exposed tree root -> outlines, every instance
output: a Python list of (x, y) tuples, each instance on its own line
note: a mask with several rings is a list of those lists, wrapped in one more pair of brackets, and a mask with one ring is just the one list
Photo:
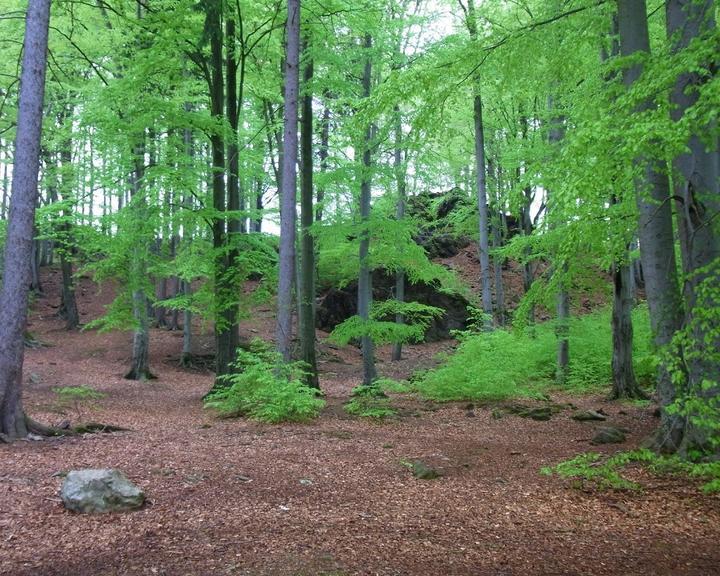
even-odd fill
[(93, 422), (89, 422), (84, 424), (80, 424), (71, 428), (71, 430), (74, 434), (95, 433), (107, 433), (116, 432), (131, 431), (130, 429), (112, 425)]

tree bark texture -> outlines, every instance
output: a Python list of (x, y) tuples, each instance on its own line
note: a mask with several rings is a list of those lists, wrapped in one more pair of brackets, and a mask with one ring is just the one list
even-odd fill
[[(235, 352), (232, 348), (231, 326), (228, 320), (229, 311), (235, 304), (235, 295), (232, 290), (232, 283), (228, 268), (227, 246), (225, 169), (226, 165), (224, 136), (219, 132), (213, 132), (210, 137), (211, 151), (211, 171), (213, 206), (216, 213), (212, 220), (212, 231), (214, 256), (215, 308), (216, 378), (216, 385), (224, 386), (223, 377), (232, 371), (231, 365)], [(210, 74), (208, 85), (210, 96), (211, 116), (219, 122), (224, 116), (223, 41), (222, 14), (222, 2), (218, 0), (208, 0), (206, 6), (206, 28), (209, 32), (210, 48), (209, 64)]]
[(639, 386), (634, 372), (632, 348), (633, 336), (632, 314), (633, 304), (633, 295), (630, 264), (619, 262), (614, 265), (613, 275), (614, 285), (614, 296), (612, 312), (612, 330), (613, 340), (612, 369), (613, 379), (612, 398), (616, 399), (625, 398), (646, 398), (647, 396)]
[[(399, 107), (397, 105), (394, 110), (395, 114), (395, 136), (394, 159), (394, 168), (397, 192), (396, 215), (398, 222), (402, 221), (405, 216), (405, 209), (407, 190), (402, 145), (402, 120)], [(402, 304), (405, 302), (405, 286), (406, 276), (404, 270), (400, 269), (396, 272), (395, 299)], [(399, 361), (402, 357), (402, 342), (397, 342), (393, 344), (391, 361)], [(404, 324), (405, 318), (403, 314), (397, 314), (395, 321), (399, 324)]]
[[(717, 410), (717, 398), (720, 394), (720, 340), (718, 334), (718, 287), (720, 283), (720, 226), (717, 219), (720, 214), (720, 158), (716, 125), (693, 128), (687, 142), (687, 151), (674, 159), (673, 183), (684, 278), (685, 312), (683, 327), (690, 339), (683, 353), (688, 372), (687, 392)], [(674, 53), (688, 48), (691, 42), (715, 30), (714, 2), (710, 0), (667, 0), (666, 5), (667, 33)], [(679, 122), (698, 101), (700, 88), (711, 80), (711, 76), (692, 70), (678, 76), (671, 96), (673, 121)], [(681, 451), (686, 452), (696, 449), (718, 452), (720, 447), (711, 445), (711, 436), (719, 432), (696, 422), (697, 413), (692, 412), (687, 419)], [(714, 73), (717, 66), (717, 57), (715, 62), (706, 62), (706, 68)]]
[[(569, 373), (570, 349), (569, 343), (570, 321), (570, 297), (567, 284), (568, 263), (562, 255), (562, 260), (558, 263), (555, 273), (560, 275), (560, 280), (556, 302), (556, 327), (557, 345), (556, 380), (558, 384), (562, 385), (566, 383)], [(552, 146), (559, 146), (564, 136), (563, 118), (555, 113), (549, 133), (549, 141)], [(549, 98), (549, 107), (551, 111), (555, 106), (554, 99)]]
[[(668, 179), (657, 162), (646, 158), (638, 158), (634, 161), (641, 169), (643, 174), (636, 183), (636, 200), (638, 208), (638, 232), (643, 273), (652, 329), (656, 346), (661, 349), (669, 345), (674, 334), (681, 326), (683, 308), (679, 290), (674, 248), (674, 238)], [(622, 56), (627, 56), (640, 52), (649, 53), (650, 48), (647, 24), (646, 4), (644, 0), (618, 0), (618, 26)], [(656, 440), (657, 447), (662, 451), (675, 452), (682, 438), (684, 425), (682, 419), (664, 409), (675, 400), (676, 392), (666, 365), (660, 365), (658, 373), (657, 394), (661, 409), (661, 424)], [(642, 66), (638, 64), (623, 70), (623, 81), (629, 88), (638, 80), (642, 72)], [(653, 105), (649, 100), (639, 108), (646, 109)]]
[[(147, 275), (147, 261), (143, 246), (136, 246), (131, 254), (130, 273), (134, 286), (132, 297), (132, 305), (135, 328), (133, 336), (131, 367), (124, 377), (131, 380), (140, 380), (155, 379), (149, 368), (149, 321), (150, 303), (144, 286)], [(146, 198), (139, 198), (143, 193), (143, 179), (145, 174), (144, 159), (145, 153), (144, 134), (141, 134), (141, 143), (137, 145), (133, 151), (134, 161), (134, 167), (131, 184), (131, 194), (132, 198), (131, 207), (135, 212), (135, 216), (138, 226), (143, 227), (146, 216), (145, 212)]]
[[(487, 194), (486, 161), (483, 116), (483, 106), (479, 84), (475, 89), (473, 104), (474, 134), (478, 217), (479, 235), (478, 252), (480, 264), (481, 287), (482, 295), (482, 308), (485, 315), (491, 316), (493, 312), (492, 293), (492, 272), (490, 267), (489, 246), (490, 242), (489, 217)], [(466, 25), (471, 39), (475, 40), (477, 36), (477, 24), (474, 0), (468, 0)]]
[(28, 289), (30, 282), (35, 209), (38, 195), (38, 178), (49, 20), (50, 0), (29, 0), (26, 18), (16, 132), (12, 193), (4, 257), (4, 270), (0, 295), (0, 438), (8, 441), (28, 435), (22, 405), (22, 372), (24, 357), (24, 333), (27, 319)]
[(227, 325), (227, 346), (230, 356), (230, 362), (234, 361), (240, 343), (239, 330), (239, 303), (236, 296), (239, 290), (236, 268), (238, 257), (237, 238), (244, 230), (243, 219), (237, 214), (241, 209), (241, 198), (242, 194), (239, 176), (239, 147), (238, 143), (239, 113), (239, 102), (242, 102), (242, 84), (244, 80), (244, 67), (240, 74), (240, 97), (238, 93), (238, 76), (239, 60), (244, 61), (244, 55), (236, 50), (236, 27), (234, 18), (228, 18), (226, 22), (226, 36), (225, 41), (227, 46), (226, 69), (226, 114), (231, 130), (230, 138), (227, 143), (227, 210), (232, 213), (228, 218), (227, 231), (227, 241), (229, 246), (227, 260), (228, 285), (226, 286), (230, 303), (224, 313), (224, 321)]
[(301, 234), (300, 305), (301, 329), (300, 340), (302, 361), (307, 365), (306, 384), (312, 387), (319, 388), (316, 353), (315, 304), (315, 248), (311, 228), (314, 222), (313, 183), (313, 125), (312, 94), (313, 62), (308, 60), (304, 72), (302, 111), (301, 152), (302, 169), (301, 174)]
[(280, 208), (281, 218), (278, 295), (277, 300), (278, 309), (276, 334), (278, 349), (285, 361), (291, 360), (292, 346), (292, 310), (293, 300), (292, 289), (295, 270), (296, 202), (297, 175), (296, 166), (298, 154), (298, 107), (299, 77), (300, 27), (300, 0), (287, 0), (288, 12), (286, 30), (284, 108), (283, 154), (281, 168), (282, 177), (281, 204)]
[(492, 272), (490, 267), (489, 246), (489, 219), (487, 197), (486, 171), (482, 101), (481, 97), (478, 92), (474, 98), (475, 155), (476, 165), (476, 179), (478, 199), (477, 201), (479, 218), (479, 254), (483, 312), (487, 315), (491, 315), (493, 311), (492, 298)]
[[(371, 179), (372, 159), (371, 150), (373, 130), (369, 123), (366, 128), (363, 143), (362, 166), (362, 174), (360, 190), (360, 214), (362, 228), (360, 234), (359, 257), (360, 264), (358, 284), (358, 314), (361, 320), (367, 323), (370, 319), (370, 310), (372, 303), (372, 272), (368, 261), (370, 244), (369, 225), (371, 210)], [(374, 354), (374, 342), (368, 333), (361, 338), (363, 365), (363, 386), (369, 386), (377, 377)], [(362, 82), (363, 95), (366, 99), (370, 96), (372, 83), (372, 57), (370, 53), (372, 46), (372, 38), (369, 34), (365, 36), (364, 45), (366, 56)]]

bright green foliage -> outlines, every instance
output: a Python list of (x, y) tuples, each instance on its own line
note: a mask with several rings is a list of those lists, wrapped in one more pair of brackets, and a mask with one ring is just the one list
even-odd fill
[(325, 404), (316, 389), (307, 387), (303, 382), (304, 365), (300, 362), (283, 363), (281, 355), (275, 352), (268, 344), (256, 339), (248, 351), (239, 349), (236, 364), (236, 373), (227, 376), (228, 387), (213, 391), (205, 400), (205, 407), (215, 409), (224, 417), (244, 416), (263, 422), (271, 423), (307, 421), (317, 416)]
[[(426, 397), (440, 401), (469, 400), (502, 400), (515, 397), (541, 397), (546, 390), (554, 386), (556, 339), (551, 322), (535, 327), (533, 334), (503, 330), (469, 336), (462, 342), (458, 350), (440, 368), (427, 372), (416, 384), (418, 391)], [(570, 346), (572, 351), (567, 388), (578, 392), (601, 389), (611, 383), (611, 357), (612, 341), (609, 312), (605, 311), (573, 319), (570, 326)], [(635, 346), (634, 353), (636, 374), (641, 382), (653, 379), (655, 362), (650, 346), (650, 331), (646, 308), (639, 308), (634, 314)]]
[(688, 385), (688, 374), (701, 368), (712, 374), (708, 367), (720, 365), (720, 309), (717, 305), (720, 300), (720, 285), (717, 280), (720, 275), (720, 262), (715, 262), (709, 269), (697, 271), (705, 277), (696, 290), (698, 300), (704, 306), (696, 306), (694, 315), (689, 323), (676, 333), (667, 355), (667, 363), (670, 367), (675, 386), (679, 392), (674, 403), (667, 407), (667, 411), (689, 419), (693, 426), (701, 433), (702, 441), (696, 440), (697, 444), (689, 448), (693, 451), (715, 452), (720, 445), (720, 396), (717, 392), (720, 383), (706, 378), (694, 386)]
[(98, 405), (97, 401), (105, 397), (105, 394), (95, 390), (91, 387), (82, 385), (84, 386), (65, 386), (54, 388), (54, 392), (57, 396), (56, 408), (60, 411), (64, 411), (69, 409), (73, 409), (79, 421), (83, 419), (84, 412), (89, 409), (96, 409)]
[[(370, 336), (376, 344), (383, 344), (399, 342), (418, 342), (422, 340), (425, 332), (433, 318), (437, 318), (444, 313), (443, 309), (414, 302), (400, 302), (393, 299), (378, 303), (373, 303), (370, 321), (364, 321), (357, 315), (349, 318), (337, 326), (329, 337), (331, 341), (344, 346), (353, 340), (366, 335)], [(404, 314), (406, 321), (403, 325), (387, 319), (397, 314)]]
[(378, 379), (369, 386), (360, 386), (353, 389), (351, 400), (345, 404), (345, 410), (350, 414), (362, 417), (380, 420), (395, 415), (395, 411), (391, 405), (390, 399), (385, 392), (388, 391), (397, 391), (401, 392), (407, 390), (403, 384), (393, 380), (385, 379)]
[(600, 489), (629, 490), (641, 489), (640, 484), (628, 480), (622, 476), (621, 470), (630, 464), (637, 463), (647, 466), (650, 471), (657, 474), (678, 474), (702, 479), (705, 483), (701, 488), (707, 493), (720, 492), (720, 462), (694, 462), (682, 460), (677, 456), (664, 456), (647, 449), (639, 449), (634, 451), (620, 452), (606, 458), (601, 454), (594, 452), (585, 453), (552, 467), (541, 468), (541, 473), (549, 476), (555, 474), (562, 478), (569, 478), (577, 480), (580, 488), (591, 487)]

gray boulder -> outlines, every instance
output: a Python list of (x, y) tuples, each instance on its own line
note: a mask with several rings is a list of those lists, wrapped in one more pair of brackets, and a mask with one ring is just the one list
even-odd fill
[(626, 438), (625, 432), (621, 429), (613, 427), (605, 427), (599, 429), (591, 441), (592, 444), (597, 445), (604, 444), (621, 443), (625, 442)]
[(598, 411), (592, 410), (586, 410), (577, 412), (571, 416), (572, 419), (578, 421), (603, 421), (608, 420), (606, 416)]
[(145, 497), (143, 491), (131, 482), (127, 478), (121, 471), (114, 469), (87, 469), (72, 471), (68, 473), (63, 483), (60, 496), (67, 509), (81, 513), (101, 513), (127, 511), (139, 508), (143, 505)]

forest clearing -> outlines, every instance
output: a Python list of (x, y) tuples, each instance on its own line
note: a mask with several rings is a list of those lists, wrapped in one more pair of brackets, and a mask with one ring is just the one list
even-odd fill
[(713, 0), (5, 0), (0, 8), (0, 573), (16, 576), (263, 575), (291, 576), (412, 575), (720, 575), (720, 34)]

